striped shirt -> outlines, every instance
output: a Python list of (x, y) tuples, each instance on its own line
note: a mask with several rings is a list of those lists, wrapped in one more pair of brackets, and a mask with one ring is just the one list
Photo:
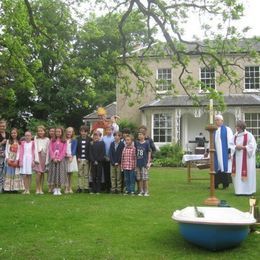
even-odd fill
[(121, 163), (121, 168), (124, 170), (134, 170), (136, 167), (136, 148), (133, 146), (127, 146), (123, 149)]

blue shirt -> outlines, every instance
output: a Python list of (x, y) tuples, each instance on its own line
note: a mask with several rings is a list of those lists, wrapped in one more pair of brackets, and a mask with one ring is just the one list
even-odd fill
[(150, 151), (150, 146), (148, 142), (146, 141), (143, 143), (141, 143), (138, 141), (135, 142), (137, 157), (137, 167), (146, 167), (148, 162), (148, 155)]
[(103, 136), (103, 139), (102, 139), (105, 144), (105, 152), (107, 157), (109, 157), (109, 151), (111, 143), (114, 141), (114, 136), (112, 135), (108, 136), (107, 135)]

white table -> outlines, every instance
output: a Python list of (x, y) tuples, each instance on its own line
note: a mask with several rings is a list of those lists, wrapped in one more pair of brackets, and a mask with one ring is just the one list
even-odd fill
[(187, 164), (187, 179), (190, 184), (191, 180), (209, 180), (209, 178), (192, 178), (191, 173), (191, 165), (192, 163), (201, 161), (207, 159), (209, 159), (209, 157), (207, 157), (205, 158), (203, 154), (185, 154), (182, 159), (182, 162)]

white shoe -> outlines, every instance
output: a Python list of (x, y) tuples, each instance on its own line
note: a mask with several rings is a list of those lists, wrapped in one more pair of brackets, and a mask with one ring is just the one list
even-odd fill
[(144, 193), (144, 196), (148, 197), (149, 195), (150, 197), (149, 193)]
[(53, 190), (53, 195), (59, 195), (57, 193), (57, 189), (55, 187)]
[(62, 189), (57, 189), (57, 195), (62, 195), (61, 190)]
[(138, 196), (143, 196), (143, 192), (139, 192), (141, 193), (138, 193)]

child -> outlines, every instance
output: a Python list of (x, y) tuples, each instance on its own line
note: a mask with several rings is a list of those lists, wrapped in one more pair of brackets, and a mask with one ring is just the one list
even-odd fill
[(105, 130), (105, 134), (103, 138), (103, 142), (105, 143), (105, 159), (103, 163), (104, 176), (105, 184), (105, 190), (108, 194), (110, 191), (111, 187), (110, 164), (109, 151), (111, 143), (114, 141), (114, 137), (112, 133), (112, 127), (110, 124)]
[(125, 145), (124, 144), (121, 140), (122, 136), (121, 132), (117, 132), (115, 133), (114, 134), (114, 138), (115, 140), (111, 143), (109, 153), (110, 160), (111, 166), (111, 192), (114, 193), (120, 193), (122, 188), (121, 181), (121, 162), (122, 152), (124, 148)]
[(6, 131), (6, 129), (7, 125), (5, 120), (1, 119), (0, 122), (0, 193), (2, 193), (3, 192), (4, 178), (5, 159), (5, 152), (7, 139), (9, 139), (9, 135)]
[(25, 140), (21, 142), (19, 159), (20, 173), (22, 173), (25, 190), (22, 194), (30, 194), (31, 179), (32, 173), (32, 168), (34, 164), (34, 153), (35, 155), (34, 149), (35, 149), (34, 145), (34, 141), (32, 141), (32, 135), (30, 131), (26, 131), (28, 132), (25, 132)]
[(34, 161), (34, 170), (36, 173), (36, 194), (44, 194), (43, 190), (44, 178), (44, 173), (46, 170), (46, 166), (48, 165), (49, 159), (49, 154), (48, 150), (49, 144), (49, 138), (45, 136), (46, 132), (46, 128), (42, 125), (37, 126), (37, 136), (35, 136), (34, 141), (35, 148)]
[(149, 196), (148, 189), (148, 177), (149, 179), (148, 172), (149, 167), (150, 169), (151, 155), (151, 150), (148, 141), (145, 140), (145, 133), (140, 131), (138, 133), (138, 140), (135, 144), (137, 153), (137, 179), (139, 196)]
[(125, 143), (126, 143), (122, 153), (121, 164), (122, 169), (124, 172), (124, 176), (126, 188), (126, 193), (124, 194), (129, 194), (134, 195), (135, 189), (135, 178), (136, 158), (136, 149), (134, 145), (133, 147), (133, 138), (130, 136), (126, 136), (125, 139)]
[[(50, 142), (53, 140), (55, 140), (56, 136), (55, 138), (55, 129), (56, 128), (53, 127), (49, 128), (48, 135)], [(53, 189), (53, 188), (52, 186), (48, 184), (48, 192), (51, 193), (52, 193)], [(47, 167), (46, 169), (47, 173), (47, 180), (48, 178), (49, 172)], [(50, 156), (48, 160), (49, 162), (50, 160)]]
[(53, 127), (49, 128), (49, 129), (48, 133), (50, 141), (53, 140), (55, 140), (55, 129), (56, 128)]
[(6, 162), (6, 173), (4, 185), (4, 191), (9, 191), (16, 192), (20, 190), (24, 190), (24, 187), (22, 179), (20, 175), (18, 166), (20, 145), (18, 135), (18, 129), (14, 128), (11, 131), (11, 135), (9, 139), (6, 144), (5, 156)]
[(148, 141), (149, 145), (150, 145), (151, 153), (151, 161), (156, 151), (156, 147), (152, 138), (147, 135), (147, 127), (145, 125), (141, 125), (138, 130), (141, 132), (143, 132), (145, 136), (145, 140)]
[(121, 142), (122, 140), (124, 144), (126, 144), (125, 139), (127, 136), (131, 135), (131, 133), (130, 129), (126, 128), (125, 127), (122, 131), (122, 137)]
[(73, 193), (72, 186), (72, 176), (73, 172), (78, 172), (78, 168), (76, 156), (77, 146), (77, 141), (78, 140), (74, 139), (74, 130), (72, 127), (68, 127), (66, 130), (67, 149), (66, 154), (67, 172), (68, 185), (66, 188), (65, 193)]
[(51, 158), (49, 169), (48, 183), (54, 188), (53, 191), (53, 195), (62, 195), (61, 192), (61, 186), (65, 186), (66, 187), (68, 183), (67, 180), (67, 171), (65, 155), (66, 155), (67, 145), (66, 141), (63, 136), (64, 136), (64, 132), (62, 127), (59, 127), (55, 129), (55, 135), (56, 139), (51, 141), (49, 147), (50, 158)]
[(90, 170), (89, 153), (90, 143), (92, 139), (88, 136), (89, 130), (90, 129), (86, 126), (84, 125), (80, 127), (80, 137), (77, 138), (78, 145), (77, 148), (78, 171), (78, 186), (77, 193), (81, 193), (83, 191), (87, 193), (88, 191), (89, 193), (89, 174)]
[[(125, 144), (123, 145), (126, 145), (125, 139), (128, 135), (132, 134), (131, 133), (130, 129), (126, 128), (125, 127), (122, 131), (122, 137), (121, 141)], [(121, 170), (121, 181), (122, 179), (121, 184), (121, 188), (122, 186), (121, 191), (123, 194), (125, 186), (124, 173), (122, 169)]]
[(92, 188), (92, 194), (94, 193), (99, 194), (101, 189), (102, 168), (102, 164), (104, 160), (105, 154), (105, 143), (99, 139), (101, 139), (101, 133), (97, 131), (98, 132), (94, 132), (93, 136), (93, 140), (90, 144), (90, 154), (89, 152), (91, 162)]

